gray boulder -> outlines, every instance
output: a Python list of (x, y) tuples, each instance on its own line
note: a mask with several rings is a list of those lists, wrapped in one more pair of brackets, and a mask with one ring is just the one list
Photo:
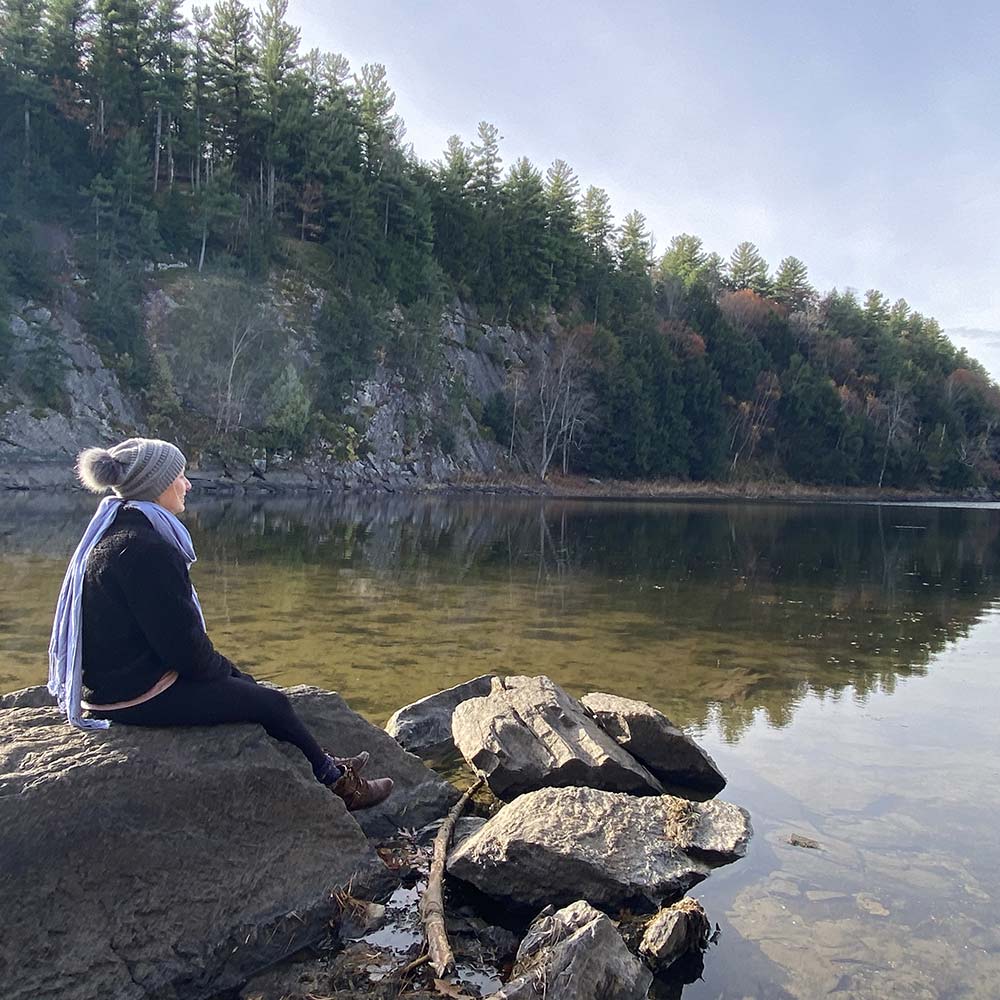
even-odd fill
[[(457, 795), (380, 730), (352, 713), (338, 696), (308, 688), (289, 691), (298, 710), (333, 754), (371, 751), (370, 772), (391, 774), (398, 783), (394, 794), (381, 810), (349, 815), (338, 798), (317, 783), (301, 754), (270, 739), (260, 727), (248, 725), (176, 729), (112, 726), (109, 730), (83, 733), (69, 727), (54, 708), (17, 707), (0, 710), (0, 985), (4, 1000), (57, 996), (63, 1000), (109, 995), (124, 1000), (200, 1000), (236, 986), (249, 975), (324, 935), (339, 910), (334, 893), (349, 887), (354, 896), (369, 897), (387, 888), (390, 877), (357, 819), (378, 829), (423, 822), (445, 810)], [(39, 688), (4, 699), (23, 706), (43, 696)]]
[(710, 756), (664, 715), (644, 702), (604, 693), (590, 693), (580, 700), (603, 730), (665, 784), (692, 788), (710, 794), (717, 794), (726, 786), (726, 779)]
[(611, 920), (584, 901), (579, 900), (554, 913), (550, 906), (535, 919), (518, 949), (511, 979), (491, 1000), (629, 1000), (641, 1000), (646, 997), (653, 978), (651, 972), (629, 951)]
[(583, 706), (545, 676), (494, 678), (489, 695), (462, 701), (453, 712), (452, 725), (455, 745), (469, 764), (484, 776), (495, 795), (506, 800), (543, 787), (585, 786), (610, 791), (652, 795), (663, 791), (660, 782), (612, 739), (593, 720)]
[(408, 751), (416, 752), (445, 744), (452, 744), (452, 716), (457, 705), (470, 698), (489, 695), (494, 675), (485, 674), (471, 680), (431, 695), (399, 709), (391, 716), (385, 726), (386, 732)]
[[(338, 694), (309, 686), (297, 686), (285, 690), (297, 712), (327, 750), (340, 756), (355, 754), (363, 749), (369, 751), (371, 758), (365, 770), (365, 776), (389, 776), (397, 783), (392, 795), (381, 805), (353, 814), (368, 837), (383, 838), (396, 834), (402, 828), (419, 828), (446, 814), (460, 796), (454, 787), (429, 768), (417, 757), (404, 751), (385, 731), (371, 724), (352, 710)], [(293, 759), (302, 757), (296, 749), (278, 746)]]
[(25, 708), (34, 708), (55, 707), (56, 702), (45, 686), (35, 686), (0, 695), (0, 709)]
[(690, 898), (685, 898), (659, 911), (647, 924), (639, 948), (640, 953), (655, 970), (664, 971), (676, 960), (689, 951), (700, 951), (706, 949), (711, 931), (710, 923), (701, 904)]
[(598, 907), (613, 908), (628, 905), (651, 909), (675, 900), (708, 876), (712, 868), (742, 858), (752, 833), (748, 813), (738, 806), (718, 801), (699, 803), (671, 796), (639, 797), (587, 788), (559, 788), (526, 793), (504, 808), (452, 851), (448, 861), (448, 872), (493, 897), (529, 906), (563, 905), (581, 898)]

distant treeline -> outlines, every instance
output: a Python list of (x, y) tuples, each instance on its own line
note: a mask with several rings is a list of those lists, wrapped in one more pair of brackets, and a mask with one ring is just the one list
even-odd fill
[[(310, 278), (325, 286), (327, 317), (317, 325), (319, 375), (311, 383), (314, 416), (335, 416), (351, 381), (366, 376), (385, 353), (391, 325), (381, 320), (397, 305), (414, 315), (418, 332), (455, 297), (475, 306), (483, 320), (520, 325), (538, 334), (539, 352), (511, 369), (506, 389), (471, 408), (481, 423), (542, 473), (560, 461), (567, 471), (624, 478), (770, 475), (810, 482), (956, 488), (996, 484), (999, 394), (980, 365), (949, 343), (936, 323), (877, 291), (816, 293), (803, 262), (789, 255), (772, 271), (752, 242), (742, 242), (726, 260), (691, 235), (679, 235), (657, 256), (642, 212), (632, 211), (617, 224), (605, 191), (581, 185), (570, 166), (558, 159), (544, 172), (522, 157), (504, 170), (498, 127), (482, 121), (472, 142), (453, 136), (437, 162), (423, 163), (408, 148), (383, 65), (366, 65), (354, 74), (342, 55), (300, 50), (300, 30), (287, 22), (287, 0), (266, 0), (258, 11), (232, 0), (194, 9), (189, 23), (178, 0), (0, 0), (0, 294), (38, 294), (45, 276), (28, 247), (25, 220), (49, 217), (72, 221), (90, 294), (81, 319), (129, 381), (154, 399), (163, 376), (146, 340), (139, 310), (146, 261), (182, 254), (193, 266), (262, 280), (300, 244), (311, 246)], [(395, 334), (395, 356), (409, 381), (424, 382), (441, 355), (420, 337)], [(0, 356), (10, 339), (0, 307)], [(309, 437), (297, 421), (296, 447)]]

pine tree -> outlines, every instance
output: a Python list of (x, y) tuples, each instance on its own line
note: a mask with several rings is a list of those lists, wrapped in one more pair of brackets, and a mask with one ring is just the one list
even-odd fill
[(152, 71), (148, 91), (154, 114), (153, 163), (153, 192), (159, 189), (161, 152), (165, 135), (168, 154), (168, 183), (172, 186), (175, 172), (174, 159), (174, 144), (175, 126), (183, 107), (185, 83), (185, 68), (186, 52), (182, 38), (187, 24), (181, 12), (182, 0), (158, 0), (150, 25), (149, 60)]
[(717, 294), (725, 285), (725, 273), (726, 267), (725, 262), (721, 255), (716, 252), (710, 252), (699, 272), (699, 283), (709, 290), (713, 294)]
[(266, 163), (267, 190), (266, 203), (268, 217), (274, 216), (276, 176), (279, 165), (283, 169), (287, 166), (289, 140), (296, 133), (293, 94), (301, 95), (301, 89), (294, 86), (293, 76), (298, 65), (298, 48), (300, 40), (300, 31), (286, 22), (288, 0), (265, 0), (264, 8), (257, 13), (258, 77), (262, 99), (265, 137), (263, 150)]
[(541, 173), (523, 156), (516, 161), (510, 169), (502, 189), (505, 211), (507, 280), (513, 309), (523, 316), (528, 306), (545, 302), (548, 296), (550, 272), (546, 262), (547, 222), (547, 201)]
[(42, 0), (0, 0), (0, 67), (7, 78), (12, 91), (20, 100), (20, 111), (23, 116), (23, 133), (22, 166), (26, 173), (30, 172), (32, 161), (32, 114), (43, 93), (40, 79), (43, 62), (42, 15), (43, 9)]
[(728, 267), (728, 286), (734, 290), (749, 289), (761, 295), (767, 295), (770, 291), (770, 283), (767, 264), (757, 247), (751, 242), (743, 241), (733, 250)]
[(680, 234), (672, 239), (660, 263), (660, 273), (678, 278), (683, 285), (689, 285), (699, 278), (707, 260), (701, 239), (690, 234)]
[(84, 32), (87, 27), (90, 16), (88, 0), (49, 0), (46, 7), (43, 27), (44, 41), (44, 64), (46, 77), (53, 83), (60, 81), (65, 85), (76, 90), (82, 85), (84, 47)]
[(472, 144), (473, 167), (472, 190), (475, 203), (481, 207), (495, 207), (501, 174), (502, 162), (499, 150), (499, 144), (502, 139), (498, 127), (482, 120), (477, 127), (478, 141)]
[(645, 215), (635, 209), (625, 217), (618, 233), (618, 259), (619, 267), (622, 271), (634, 274), (647, 275), (652, 267), (653, 239), (647, 228)]
[(791, 311), (801, 311), (816, 300), (816, 292), (808, 280), (808, 272), (805, 264), (796, 257), (788, 256), (781, 261), (775, 276), (772, 292), (774, 299), (784, 305)]
[(93, 143), (102, 150), (110, 139), (121, 136), (128, 129), (141, 127), (145, 121), (145, 97), (149, 90), (148, 57), (147, 47), (150, 34), (149, 18), (152, 9), (140, 0), (95, 0), (96, 25), (90, 65), (91, 90), (95, 97)]
[(615, 233), (614, 220), (609, 195), (602, 189), (589, 185), (583, 197), (580, 216), (580, 230), (585, 244), (593, 259), (605, 265), (610, 266), (613, 238)]
[(459, 195), (467, 194), (473, 175), (472, 162), (467, 148), (458, 135), (452, 135), (448, 138), (442, 161), (435, 161), (434, 167), (437, 177), (442, 185), (447, 191)]
[(208, 36), (208, 58), (214, 137), (218, 142), (220, 154), (235, 164), (238, 173), (249, 172), (251, 140), (254, 126), (253, 115), (254, 102), (253, 71), (257, 56), (253, 43), (252, 12), (238, 0), (217, 0)]
[(361, 133), (362, 155), (368, 176), (375, 180), (381, 176), (393, 149), (402, 139), (404, 131), (401, 117), (393, 113), (396, 97), (388, 82), (384, 64), (367, 64), (362, 67), (361, 74), (355, 78), (355, 89)]
[(188, 131), (193, 155), (192, 183), (196, 191), (201, 187), (205, 165), (206, 144), (210, 133), (209, 114), (209, 95), (210, 77), (209, 54), (209, 38), (211, 27), (211, 8), (207, 5), (197, 5), (192, 6), (193, 34), (190, 57), (189, 84), (190, 115)]
[(545, 191), (547, 214), (547, 254), (550, 262), (553, 291), (558, 301), (564, 301), (577, 282), (582, 248), (579, 233), (579, 181), (569, 165), (563, 160), (556, 160), (546, 173)]

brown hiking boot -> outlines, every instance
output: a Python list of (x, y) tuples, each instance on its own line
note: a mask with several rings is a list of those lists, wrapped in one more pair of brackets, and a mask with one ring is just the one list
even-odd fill
[(372, 807), (387, 799), (391, 792), (394, 784), (393, 780), (387, 777), (369, 780), (360, 777), (353, 768), (347, 767), (339, 780), (329, 786), (332, 792), (343, 799), (348, 811), (356, 811)]
[(359, 774), (362, 771), (368, 762), (370, 755), (368, 751), (361, 751), (359, 754), (352, 757), (343, 758), (330, 755), (336, 764), (345, 770), (352, 770)]

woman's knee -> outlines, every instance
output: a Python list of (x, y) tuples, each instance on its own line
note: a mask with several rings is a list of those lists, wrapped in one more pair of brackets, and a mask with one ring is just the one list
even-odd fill
[(275, 689), (255, 686), (251, 689), (253, 693), (253, 701), (258, 705), (263, 721), (267, 720), (282, 721), (295, 717), (294, 709), (286, 695), (282, 692)]

